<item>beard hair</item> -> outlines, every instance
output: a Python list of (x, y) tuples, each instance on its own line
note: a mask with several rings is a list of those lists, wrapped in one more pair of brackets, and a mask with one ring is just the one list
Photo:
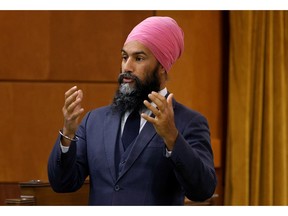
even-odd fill
[[(160, 81), (158, 73), (159, 64), (154, 69), (151, 74), (146, 76), (144, 81), (141, 81), (138, 77), (134, 75), (129, 72), (121, 73), (118, 78), (119, 87), (116, 92), (112, 104), (112, 110), (115, 112), (120, 112), (121, 114), (127, 111), (137, 110), (138, 111), (145, 107), (143, 103), (144, 99), (149, 101), (148, 95), (153, 91), (157, 91), (156, 92), (160, 91)], [(130, 78), (134, 80), (135, 86), (128, 83), (123, 83), (123, 78)]]

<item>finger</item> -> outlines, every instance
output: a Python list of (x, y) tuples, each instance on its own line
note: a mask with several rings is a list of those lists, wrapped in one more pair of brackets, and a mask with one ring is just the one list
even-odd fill
[(68, 106), (67, 109), (68, 112), (72, 112), (77, 108), (75, 107), (79, 106), (78, 109), (78, 110), (82, 108), (81, 107), (80, 105), (82, 101), (82, 98), (78, 98)]
[(70, 117), (70, 120), (74, 120), (78, 118), (84, 111), (84, 108), (80, 108), (80, 109), (74, 112), (73, 113)]
[(142, 113), (141, 116), (143, 118), (149, 122), (153, 124), (156, 122), (155, 118), (154, 118), (150, 116), (145, 113)]
[(152, 92), (152, 93), (148, 95), (149, 99), (157, 106), (160, 111), (163, 111), (165, 107), (166, 102), (166, 98), (158, 93), (154, 92)]
[(81, 101), (83, 97), (83, 94), (81, 90), (77, 90), (79, 91), (76, 91), (65, 100), (65, 104), (64, 104), (67, 109), (68, 109), (69, 106), (74, 102), (78, 100), (79, 102), (79, 100)]
[(79, 89), (78, 92), (77, 98), (80, 98), (82, 101), (83, 97), (83, 93), (81, 89)]
[[(67, 107), (63, 107), (62, 112), (63, 110), (64, 117), (68, 120), (72, 120), (76, 118), (79, 114), (83, 114), (81, 113), (85, 110), (81, 107), (81, 101), (83, 101), (79, 98), (77, 99)], [(76, 117), (75, 116), (76, 114)]]
[(73, 87), (69, 89), (69, 90), (65, 92), (65, 99), (66, 99), (70, 96), (76, 91), (77, 91), (77, 86), (73, 86)]
[(173, 108), (173, 97), (174, 97), (173, 93), (170, 93), (167, 98), (168, 107), (171, 108)]
[(166, 97), (162, 95), (161, 94), (154, 91), (152, 91), (151, 94), (155, 96), (157, 98), (162, 101), (165, 101), (166, 99)]
[(150, 110), (152, 111), (152, 112), (155, 116), (159, 116), (160, 114), (160, 110), (155, 107), (150, 103), (146, 100), (143, 101), (145, 102), (143, 102), (146, 107)]
[(75, 91), (73, 94), (68, 97), (65, 101), (64, 106), (65, 109), (69, 109), (68, 108), (72, 103), (76, 101), (77, 94)]
[(75, 101), (71, 104), (69, 106), (67, 109), (72, 110), (77, 109), (77, 110), (81, 109), (81, 103), (83, 99), (83, 94), (82, 90), (78, 90), (77, 93)]

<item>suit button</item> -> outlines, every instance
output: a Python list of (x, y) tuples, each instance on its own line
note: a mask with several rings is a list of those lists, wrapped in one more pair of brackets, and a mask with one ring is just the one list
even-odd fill
[(125, 160), (121, 162), (121, 164), (125, 164), (127, 162)]
[(119, 191), (120, 190), (120, 186), (119, 185), (115, 185), (114, 189), (115, 191)]

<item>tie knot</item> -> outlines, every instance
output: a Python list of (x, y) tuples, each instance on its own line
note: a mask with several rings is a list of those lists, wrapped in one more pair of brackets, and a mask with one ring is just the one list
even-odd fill
[(137, 122), (140, 118), (140, 116), (139, 112), (134, 110), (135, 111), (131, 112), (127, 119), (128, 121), (128, 119), (133, 120), (137, 120)]

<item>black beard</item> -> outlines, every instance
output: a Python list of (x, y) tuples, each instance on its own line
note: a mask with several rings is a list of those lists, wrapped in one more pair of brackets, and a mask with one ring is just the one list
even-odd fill
[[(120, 112), (121, 114), (129, 110), (131, 111), (134, 110), (141, 110), (145, 106), (142, 101), (146, 100), (150, 101), (148, 97), (148, 93), (149, 94), (153, 91), (157, 92), (160, 91), (160, 80), (158, 74), (158, 65), (153, 71), (151, 76), (147, 75), (145, 81), (141, 82), (139, 78), (132, 74), (128, 72), (124, 73), (120, 73), (119, 77), (118, 78), (119, 87), (115, 94), (112, 104), (112, 110), (116, 112)], [(123, 83), (123, 79), (126, 77), (127, 78), (132, 78), (135, 82), (134, 81), (135, 85), (133, 88), (129, 83)]]

